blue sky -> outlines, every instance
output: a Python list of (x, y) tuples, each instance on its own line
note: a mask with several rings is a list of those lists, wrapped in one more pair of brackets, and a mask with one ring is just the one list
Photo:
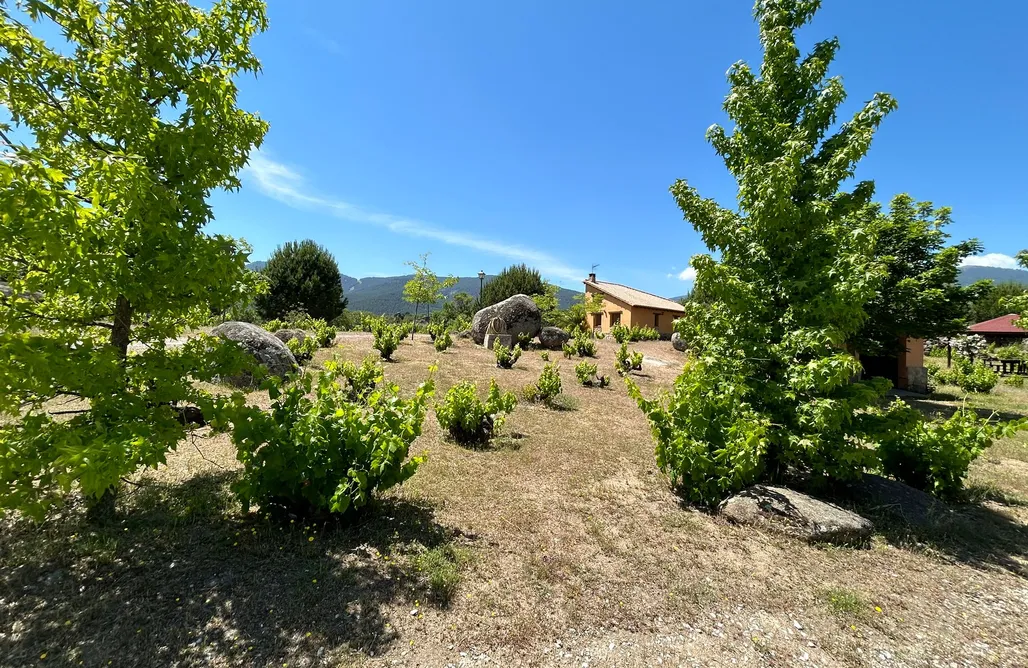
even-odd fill
[[(289, 239), (313, 238), (334, 252), (342, 272), (356, 277), (405, 273), (404, 263), (427, 251), (437, 272), (470, 275), (524, 260), (571, 289), (595, 262), (600, 278), (671, 296), (687, 293), (690, 283), (679, 278), (693, 254), (705, 251), (698, 236), (682, 218), (667, 190), (675, 178), (686, 178), (704, 194), (733, 206), (735, 184), (703, 136), (708, 125), (723, 121), (724, 73), (735, 60), (760, 61), (757, 34), (748, 0), (639, 1), (524, 0), (511, 4), (467, 0), (352, 2), (270, 2), (271, 29), (254, 43), (265, 69), (260, 78), (241, 80), (241, 104), (269, 121), (272, 130), (244, 176), (243, 191), (216, 195), (213, 230), (248, 239), (258, 260)], [(1001, 265), (1028, 242), (1028, 190), (1024, 160), (1028, 152), (1028, 97), (1023, 28), (1028, 21), (1028, 5), (1020, 0), (992, 0), (974, 5), (948, 0), (826, 0), (815, 22), (802, 33), (802, 47), (836, 34), (843, 46), (832, 73), (843, 75), (849, 97), (842, 117), (847, 117), (877, 90), (892, 93), (901, 106), (885, 123), (857, 177), (875, 179), (880, 201), (900, 192), (954, 208), (953, 237), (977, 236), (986, 245), (987, 263)]]

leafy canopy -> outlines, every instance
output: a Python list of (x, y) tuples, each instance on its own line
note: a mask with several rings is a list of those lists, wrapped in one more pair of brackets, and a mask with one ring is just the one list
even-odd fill
[[(16, 508), (36, 515), (78, 483), (85, 494), (98, 497), (139, 466), (157, 466), (184, 435), (174, 403), (198, 403), (210, 417), (219, 402), (195, 388), (190, 379), (208, 380), (237, 365), (230, 350), (202, 338), (178, 348), (166, 347), (165, 340), (234, 305), (261, 285), (244, 267), (249, 248), (231, 238), (202, 232), (212, 215), (207, 199), (213, 189), (238, 189), (237, 173), (268, 130), (263, 120), (237, 107), (236, 75), (260, 71), (249, 40), (268, 26), (261, 0), (219, 0), (204, 11), (178, 0), (151, 0), (145, 3), (28, 0), (21, 4), (30, 20), (27, 25), (0, 2), (0, 101), (12, 122), (0, 125), (0, 235), (0, 272), (11, 288), (0, 297), (0, 411), (15, 419), (0, 428), (0, 509)], [(53, 48), (33, 33), (39, 28), (57, 28), (65, 43)], [(77, 401), (56, 418), (47, 412), (48, 402), (61, 396)]]
[(425, 304), (429, 307), (439, 301), (443, 296), (442, 291), (456, 285), (458, 281), (457, 277), (449, 276), (442, 280), (428, 267), (428, 252), (420, 256), (421, 263), (409, 260), (406, 264), (414, 269), (414, 275), (405, 285), (403, 291), (404, 300), (415, 305), (415, 318), (418, 305)]
[(538, 270), (531, 268), (524, 264), (510, 266), (503, 269), (500, 274), (485, 283), (482, 290), (481, 307), (490, 306), (517, 294), (524, 294), (530, 296), (547, 294), (547, 287)]
[(866, 250), (874, 241), (873, 231), (858, 216), (873, 195), (873, 182), (861, 180), (848, 191), (840, 190), (867, 151), (881, 120), (897, 106), (891, 96), (878, 92), (849, 120), (836, 126), (836, 113), (846, 96), (840, 77), (827, 75), (839, 46), (837, 39), (820, 40), (805, 57), (796, 46), (795, 31), (810, 21), (821, 3), (816, 0), (761, 0), (754, 5), (764, 57), (758, 72), (739, 61), (727, 72), (731, 90), (723, 106), (735, 126), (731, 134), (715, 124), (706, 135), (738, 183), (738, 210), (729, 210), (702, 196), (683, 179), (670, 188), (684, 215), (721, 259), (697, 254), (691, 262), (710, 304), (689, 300), (678, 330), (695, 348), (695, 355), (666, 399), (648, 400), (630, 383), (631, 391), (649, 418), (657, 444), (657, 462), (688, 498), (709, 503), (760, 478), (780, 476), (792, 468), (820, 475), (845, 477), (858, 472), (871, 452), (861, 442), (873, 441), (886, 417), (861, 411), (876, 405), (888, 389), (885, 381), (852, 382), (860, 363), (844, 349), (865, 321), (863, 307), (874, 295), (882, 277)]
[(873, 355), (896, 353), (902, 346), (901, 337), (926, 338), (950, 337), (964, 331), (968, 325), (967, 315), (972, 304), (990, 289), (985, 281), (964, 288), (957, 282), (961, 260), (982, 251), (981, 243), (973, 239), (950, 246), (945, 245), (948, 236), (943, 229), (951, 222), (950, 208), (934, 208), (930, 202), (915, 202), (909, 195), (901, 194), (893, 197), (888, 214), (881, 214), (876, 207), (869, 207), (870, 225), (876, 239), (874, 254), (886, 272), (879, 290), (865, 306), (867, 317), (852, 343), (861, 353)]
[(277, 248), (261, 272), (268, 282), (268, 291), (257, 298), (257, 308), (264, 319), (280, 318), (295, 310), (302, 311), (317, 319), (331, 321), (344, 311), (347, 301), (343, 294), (340, 271), (335, 259), (329, 251), (312, 240), (305, 240), (298, 242), (288, 242)]
[[(1020, 327), (1028, 329), (1028, 293), (1023, 295), (1008, 298), (1000, 302), (1010, 310), (1021, 314), (1021, 318), (1016, 322)], [(1016, 257), (1019, 263), (1024, 269), (1028, 269), (1028, 249), (1019, 252)]]

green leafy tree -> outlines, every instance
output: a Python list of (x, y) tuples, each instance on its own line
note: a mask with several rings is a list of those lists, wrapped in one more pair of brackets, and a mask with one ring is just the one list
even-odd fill
[[(1028, 294), (1008, 298), (1000, 302), (1010, 310), (1021, 314), (1021, 318), (1018, 321), (1018, 325), (1023, 328), (1028, 329)], [(1028, 269), (1028, 249), (1019, 252), (1016, 257), (1019, 263), (1024, 269)]]
[(411, 333), (412, 340), (416, 329), (417, 316), (419, 307), (423, 303), (429, 309), (443, 297), (442, 291), (456, 285), (458, 281), (457, 277), (450, 276), (442, 280), (428, 267), (428, 253), (421, 255), (421, 262), (409, 261), (406, 264), (414, 269), (414, 275), (405, 285), (403, 291), (404, 300), (415, 305), (414, 321), (415, 325)]
[(680, 179), (670, 189), (682, 211), (720, 261), (706, 254), (692, 257), (698, 283), (711, 296), (708, 305), (688, 302), (677, 331), (698, 347), (667, 398), (647, 401), (632, 383), (629, 388), (649, 418), (657, 444), (657, 462), (687, 498), (709, 503), (761, 478), (777, 478), (793, 470), (840, 478), (856, 475), (875, 455), (864, 443), (874, 442), (890, 416), (869, 411), (881, 401), (889, 384), (883, 380), (851, 382), (861, 367), (845, 348), (864, 322), (864, 305), (875, 296), (881, 277), (868, 250), (874, 242), (873, 232), (855, 215), (867, 207), (874, 190), (872, 181), (857, 182), (849, 192), (840, 190), (867, 151), (882, 119), (897, 106), (889, 94), (877, 93), (848, 121), (837, 126), (836, 113), (846, 96), (841, 79), (827, 74), (840, 43), (835, 38), (819, 42), (803, 57), (795, 42), (795, 31), (810, 21), (821, 3), (815, 0), (761, 0), (754, 6), (765, 58), (757, 72), (741, 61), (727, 72), (731, 90), (723, 107), (736, 126), (731, 134), (715, 124), (706, 135), (738, 183), (738, 210), (727, 210)]
[(340, 315), (348, 302), (343, 293), (340, 271), (332, 253), (310, 239), (298, 242), (288, 242), (277, 248), (261, 272), (268, 282), (268, 291), (257, 298), (257, 308), (264, 319), (281, 318), (291, 311), (303, 311), (312, 317), (328, 322)]
[(481, 303), (482, 307), (490, 306), (517, 294), (534, 295), (545, 295), (547, 291), (546, 283), (542, 278), (538, 270), (530, 268), (524, 264), (510, 266), (503, 269), (500, 274), (485, 283), (482, 290)]
[[(238, 189), (237, 174), (268, 129), (264, 120), (237, 107), (236, 75), (259, 72), (260, 64), (250, 50), (250, 38), (266, 28), (265, 5), (259, 0), (220, 0), (205, 11), (178, 0), (150, 0), (146, 3), (30, 0), (20, 4), (26, 14), (16, 14), (0, 2), (0, 102), (12, 122), (0, 126), (0, 237), (0, 274), (9, 277), (10, 289), (0, 300), (0, 411), (11, 417), (0, 429), (0, 507), (39, 515), (76, 485), (89, 497), (111, 501), (119, 479), (142, 466), (157, 466), (185, 434), (177, 403), (197, 403), (212, 420), (221, 402), (196, 389), (191, 380), (210, 380), (234, 365), (228, 348), (202, 338), (173, 349), (164, 342), (238, 302), (261, 285), (245, 267), (249, 248), (231, 238), (203, 233), (212, 216), (207, 198), (214, 189)], [(34, 32), (56, 28), (64, 38), (59, 48), (51, 48)], [(54, 411), (56, 398), (80, 400)]]
[(899, 194), (892, 199), (889, 212), (882, 215), (874, 205), (865, 213), (873, 220), (868, 224), (875, 236), (874, 255), (885, 270), (885, 276), (876, 294), (865, 306), (867, 318), (852, 342), (861, 353), (875, 355), (895, 353), (904, 348), (901, 336), (926, 339), (953, 336), (966, 330), (968, 308), (990, 288), (986, 281), (965, 287), (958, 284), (959, 268), (962, 259), (982, 251), (982, 245), (974, 239), (949, 246), (945, 245), (948, 235), (943, 229), (951, 223), (950, 208), (934, 208), (930, 202), (915, 202), (909, 195)]
[(968, 320), (972, 323), (981, 322), (1005, 315), (1011, 312), (1010, 303), (1011, 299), (1028, 295), (1028, 286), (1012, 281), (1007, 281), (991, 285), (976, 298), (968, 308)]
[(472, 319), (475, 312), (476, 299), (469, 294), (462, 291), (458, 291), (444, 299), (442, 307), (437, 312), (439, 320), (444, 323), (449, 323)]

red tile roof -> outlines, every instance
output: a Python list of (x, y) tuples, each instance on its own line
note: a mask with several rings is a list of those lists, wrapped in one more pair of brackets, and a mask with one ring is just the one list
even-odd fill
[(1021, 317), (1017, 314), (1009, 314), (972, 325), (969, 329), (970, 331), (981, 334), (1015, 334), (1028, 336), (1028, 330), (1022, 328), (1015, 324)]

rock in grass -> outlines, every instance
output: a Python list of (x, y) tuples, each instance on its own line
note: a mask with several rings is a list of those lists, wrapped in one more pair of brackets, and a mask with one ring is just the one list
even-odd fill
[[(259, 326), (243, 322), (231, 321), (222, 324), (211, 330), (211, 334), (235, 341), (260, 364), (267, 368), (268, 373), (282, 377), (297, 370), (298, 366), (295, 358), (283, 342)], [(253, 375), (248, 371), (236, 376), (223, 378), (222, 380), (237, 387), (252, 387), (254, 383)]]
[(850, 491), (854, 499), (862, 506), (892, 516), (914, 527), (925, 528), (951, 519), (952, 513), (945, 504), (929, 494), (901, 482), (873, 474), (864, 474), (859, 481), (850, 485)]
[(857, 545), (867, 542), (873, 529), (872, 523), (863, 517), (839, 507), (787, 488), (762, 485), (755, 485), (725, 500), (719, 508), (720, 513), (734, 523), (750, 525), (803, 539), (812, 543), (830, 543), (847, 545)]
[(563, 345), (570, 339), (570, 335), (561, 328), (550, 326), (542, 328), (539, 334), (540, 345), (544, 348), (551, 350), (561, 350)]
[(480, 345), (484, 342), (486, 331), (492, 319), (498, 317), (502, 319), (506, 326), (506, 332), (516, 339), (519, 335), (524, 334), (531, 338), (537, 336), (542, 328), (542, 321), (541, 312), (531, 297), (519, 294), (480, 310), (474, 316), (471, 329), (473, 341)]
[(307, 334), (303, 329), (285, 328), (284, 329), (280, 329), (274, 332), (274, 336), (284, 343), (286, 343), (290, 340), (296, 338), (301, 344), (307, 339)]

